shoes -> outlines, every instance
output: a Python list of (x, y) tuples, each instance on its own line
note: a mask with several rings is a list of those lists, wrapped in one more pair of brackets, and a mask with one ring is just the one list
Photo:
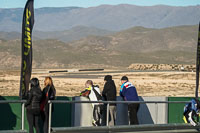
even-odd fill
[(93, 120), (92, 122), (93, 126), (101, 126), (100, 122), (98, 121)]
[(93, 126), (98, 126), (95, 120), (93, 120), (92, 123)]

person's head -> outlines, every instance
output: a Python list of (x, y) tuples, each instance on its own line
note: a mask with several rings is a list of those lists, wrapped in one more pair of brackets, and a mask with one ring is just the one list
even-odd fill
[(49, 86), (47, 85), (52, 86), (53, 84), (53, 82), (51, 77), (45, 77), (44, 84), (45, 86)]
[(34, 87), (39, 87), (39, 80), (36, 78), (32, 78), (30, 81), (31, 88)]
[(104, 77), (104, 81), (108, 81), (112, 80), (112, 76), (111, 75), (107, 75)]
[(122, 84), (128, 81), (128, 77), (127, 76), (123, 76), (121, 79), (121, 82)]
[(87, 80), (85, 84), (86, 89), (87, 88), (91, 86), (93, 86), (93, 84), (92, 80)]

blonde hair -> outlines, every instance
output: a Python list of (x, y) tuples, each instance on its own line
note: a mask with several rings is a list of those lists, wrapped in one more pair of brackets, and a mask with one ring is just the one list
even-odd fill
[(54, 85), (53, 84), (52, 78), (50, 77), (45, 77), (44, 85), (47, 86), (49, 85), (50, 86)]

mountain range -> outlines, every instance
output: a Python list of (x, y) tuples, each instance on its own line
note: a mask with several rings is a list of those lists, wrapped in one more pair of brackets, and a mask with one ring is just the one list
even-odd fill
[[(64, 42), (68, 42), (81, 39), (82, 38), (92, 35), (103, 36), (101, 35), (106, 35), (114, 33), (113, 31), (109, 31), (92, 27), (81, 26), (77, 26), (68, 30), (60, 31), (51, 31), (47, 32), (39, 31), (33, 31), (33, 40), (37, 40), (54, 39), (59, 40)], [(19, 32), (6, 32), (2, 31), (1, 33), (0, 31), (0, 39), (3, 40), (10, 40), (21, 39), (21, 33)]]
[[(84, 66), (88, 68), (93, 67), (127, 67), (133, 63), (141, 63), (176, 64), (195, 64), (196, 56), (196, 49), (198, 37), (198, 28), (197, 24), (192, 26), (179, 26), (159, 29), (139, 27), (133, 27), (122, 31), (106, 34), (108, 35), (91, 35), (81, 38), (78, 40), (69, 41), (65, 42), (61, 40), (57, 39), (53, 39), (33, 40), (33, 68), (75, 68)], [(21, 51), (21, 43), (20, 39), (0, 39), (0, 64), (1, 64), (0, 68), (19, 68), (20, 66), (21, 59), (20, 55)], [(14, 32), (9, 34), (14, 36), (15, 36)]]
[[(35, 9), (35, 20), (34, 31), (39, 31), (46, 32), (50, 31), (52, 32), (69, 30), (74, 27), (81, 26), (91, 27), (95, 28), (102, 29), (109, 31), (119, 31), (131, 28), (131, 27), (140, 26), (148, 28), (163, 28), (175, 26), (186, 25), (194, 25), (199, 23), (200, 17), (200, 5), (194, 6), (179, 7), (171, 6), (160, 5), (154, 6), (139, 6), (122, 4), (120, 5), (102, 5), (95, 7), (90, 7), (86, 8), (76, 7), (48, 8), (41, 8)], [(23, 10), (22, 8), (18, 8), (14, 9), (0, 9), (0, 31), (11, 32), (15, 31), (16, 32), (21, 32), (21, 25)]]

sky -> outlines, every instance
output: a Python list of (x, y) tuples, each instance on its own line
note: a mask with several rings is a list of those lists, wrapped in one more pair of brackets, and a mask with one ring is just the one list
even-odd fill
[[(34, 4), (35, 8), (48, 7), (67, 7), (71, 6), (84, 7), (98, 6), (104, 4), (114, 5), (121, 4), (130, 4), (144, 6), (161, 5), (180, 6), (181, 6), (200, 5), (200, 0), (34, 0)], [(23, 8), (27, 0), (0, 0), (0, 8)]]

